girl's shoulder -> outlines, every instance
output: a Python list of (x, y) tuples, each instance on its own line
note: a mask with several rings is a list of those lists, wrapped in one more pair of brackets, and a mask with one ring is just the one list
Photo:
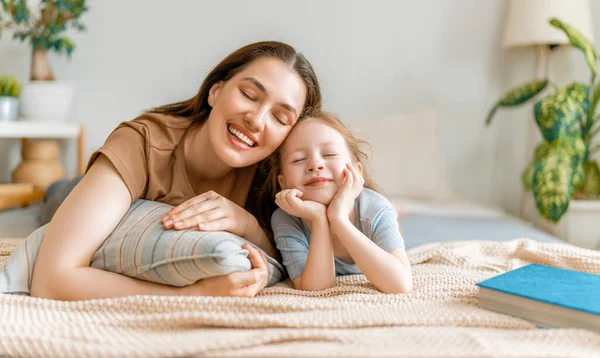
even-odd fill
[(358, 212), (362, 220), (371, 220), (379, 216), (383, 212), (390, 210), (395, 211), (394, 207), (390, 201), (386, 197), (379, 193), (373, 190), (366, 188), (364, 188), (361, 193), (357, 199)]
[(295, 216), (289, 214), (280, 208), (277, 208), (273, 213), (271, 217), (271, 221), (273, 228), (276, 225), (295, 226), (293, 227), (301, 228), (303, 224), (301, 219)]

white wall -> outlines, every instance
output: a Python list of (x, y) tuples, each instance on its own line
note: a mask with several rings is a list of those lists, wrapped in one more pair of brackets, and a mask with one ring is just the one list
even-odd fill
[[(429, 0), (331, 1), (309, 0), (294, 2), (269, 0), (253, 2), (241, 1), (210, 2), (190, 0), (163, 1), (155, 0), (90, 0), (90, 11), (82, 17), (88, 32), (72, 34), (77, 47), (71, 61), (55, 56), (51, 58), (58, 79), (72, 81), (77, 89), (71, 121), (85, 124), (87, 131), (86, 155), (100, 146), (113, 128), (150, 107), (188, 98), (195, 94), (204, 76), (219, 60), (238, 47), (257, 40), (273, 39), (290, 43), (307, 56), (317, 71), (322, 85), (326, 108), (341, 115), (348, 122), (363, 120), (390, 112), (407, 111), (434, 106), (440, 110), (443, 146), (453, 187), (463, 197), (483, 203), (501, 206), (516, 213), (520, 192), (519, 175), (523, 164), (526, 121), (531, 120), (531, 108), (500, 112), (491, 128), (485, 129), (483, 122), (489, 107), (507, 89), (533, 76), (533, 54), (527, 51), (505, 51), (500, 45), (507, 2), (502, 0)], [(28, 77), (29, 49), (5, 36), (0, 43), (0, 72), (12, 72), (22, 79)], [(581, 55), (573, 49), (554, 55), (552, 73), (558, 84), (570, 79), (587, 80), (587, 71)], [(17, 155), (16, 141), (3, 141), (0, 145), (0, 180), (7, 180)], [(73, 158), (67, 158), (69, 170), (74, 170)], [(600, 7), (594, 2), (593, 13), (600, 15)], [(596, 38), (600, 38), (600, 26), (596, 26)], [(74, 142), (67, 145), (74, 150)]]

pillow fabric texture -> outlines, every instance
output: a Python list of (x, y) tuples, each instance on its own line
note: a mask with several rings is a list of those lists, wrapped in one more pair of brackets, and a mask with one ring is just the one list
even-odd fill
[[(248, 258), (248, 251), (241, 248), (242, 244), (248, 241), (236, 235), (226, 232), (203, 232), (196, 229), (180, 230), (164, 230), (160, 218), (172, 208), (170, 205), (146, 200), (138, 199), (131, 206), (115, 229), (91, 258), (90, 266), (96, 268), (147, 281), (180, 287), (190, 285), (202, 279), (237, 272), (247, 271), (251, 269), (251, 264)], [(0, 292), (6, 293), (29, 294), (34, 264), (47, 226), (44, 225), (33, 233), (12, 253), (0, 274)], [(274, 259), (266, 255), (269, 269), (268, 287), (284, 279), (285, 273), (283, 266)], [(258, 249), (253, 243), (249, 244)]]

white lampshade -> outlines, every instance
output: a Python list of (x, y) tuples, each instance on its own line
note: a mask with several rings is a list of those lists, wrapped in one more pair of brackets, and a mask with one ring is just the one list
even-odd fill
[(589, 0), (510, 0), (503, 42), (505, 48), (540, 45), (560, 45), (569, 43), (568, 38), (561, 30), (555, 28), (548, 23), (551, 18), (557, 18), (578, 30), (590, 41), (594, 42)]

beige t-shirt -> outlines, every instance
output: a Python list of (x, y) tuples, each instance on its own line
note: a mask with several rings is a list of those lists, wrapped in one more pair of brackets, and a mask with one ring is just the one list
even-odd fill
[(100, 154), (104, 154), (113, 164), (128, 188), (131, 195), (132, 201), (139, 198), (166, 203), (174, 206), (203, 193), (195, 192), (193, 188), (200, 188), (204, 191), (213, 190), (240, 206), (245, 207), (256, 169), (256, 165), (243, 168), (236, 169), (223, 180), (207, 183), (189, 180), (186, 171), (186, 159), (191, 160), (183, 145), (185, 136), (189, 129), (202, 124), (192, 124), (192, 120), (153, 113), (147, 113), (131, 121), (121, 123), (109, 136), (104, 145), (92, 154), (87, 166), (86, 173)]

